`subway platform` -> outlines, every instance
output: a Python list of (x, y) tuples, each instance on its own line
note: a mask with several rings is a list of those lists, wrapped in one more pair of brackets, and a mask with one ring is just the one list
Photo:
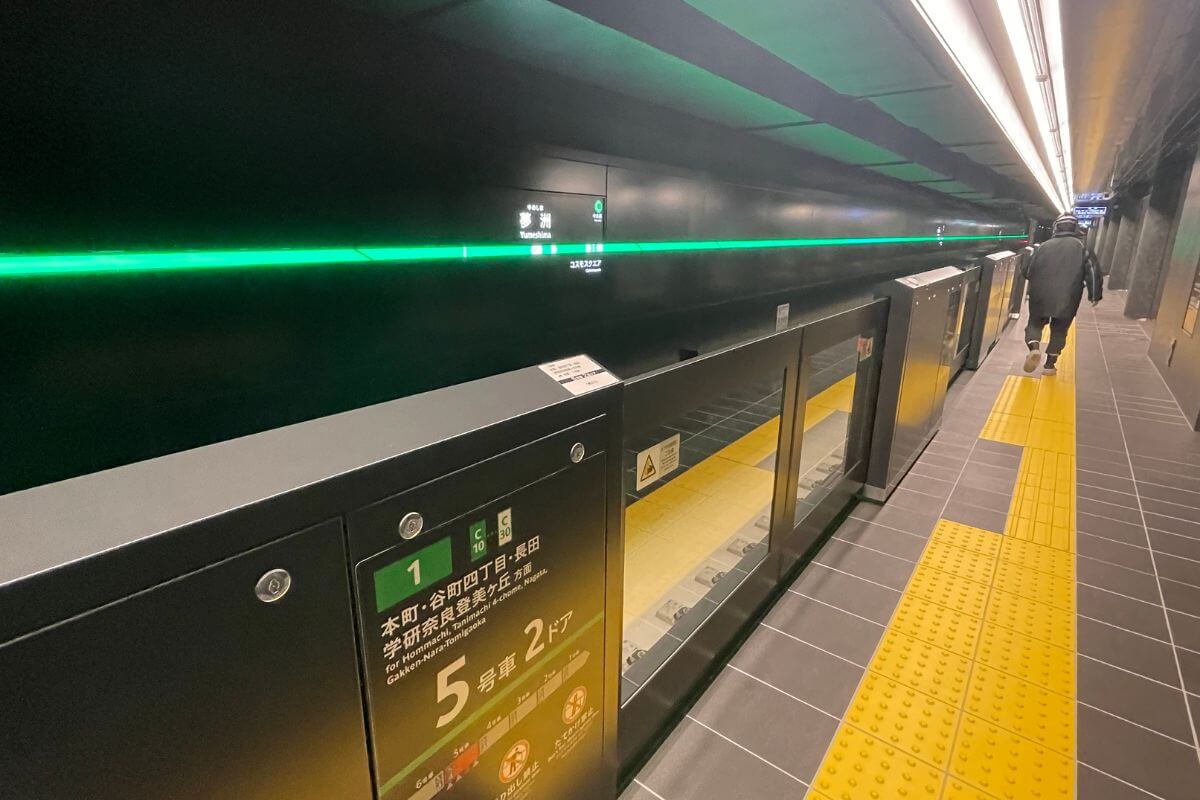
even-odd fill
[(1122, 315), (1123, 298), (1115, 292), (1095, 309), (1084, 305), (1056, 376), (1023, 373), (1023, 324), (1012, 325), (979, 372), (962, 374), (951, 389), (941, 431), (891, 498), (882, 507), (860, 502), (765, 617), (628, 787), (622, 800), (962, 798), (1180, 799), (1200, 797), (1196, 713), (1200, 699), (1200, 434), (1192, 431), (1147, 355), (1148, 332)]

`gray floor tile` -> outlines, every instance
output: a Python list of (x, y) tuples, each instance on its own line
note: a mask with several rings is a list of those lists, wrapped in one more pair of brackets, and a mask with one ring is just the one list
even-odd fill
[(1127, 462), (1123, 460), (1117, 460), (1097, 457), (1080, 453), (1077, 457), (1076, 464), (1079, 469), (1097, 473), (1129, 479), (1133, 477)]
[(937, 521), (938, 515), (936, 510), (926, 513), (916, 512), (891, 506), (860, 502), (851, 513), (852, 518), (860, 519), (928, 537)]
[(1099, 537), (1080, 530), (1077, 534), (1077, 551), (1079, 555), (1101, 560), (1113, 564), (1153, 574), (1153, 567), (1148, 549), (1122, 543)]
[[(1200, 768), (1195, 749), (1081, 705), (1078, 710), (1079, 758), (1082, 762), (1100, 765), (1104, 771), (1168, 800), (1194, 800), (1196, 787), (1200, 784)], [(1081, 794), (1081, 800), (1091, 800)]]
[(1083, 532), (1144, 548), (1148, 547), (1145, 531), (1141, 524), (1140, 519), (1134, 524), (1102, 515), (1105, 509), (1088, 504), (1082, 499), (1078, 501), (1077, 520), (1077, 529)]
[(959, 488), (978, 489), (1011, 496), (1014, 488), (1017, 474), (1016, 470), (989, 469), (973, 466), (966, 469), (958, 482)]
[(976, 445), (977, 451), (987, 452), (991, 452), (1006, 456), (1013, 462), (1018, 464), (1023, 454), (1024, 448), (1003, 442), (998, 442), (985, 439), (979, 439)]
[(1174, 556), (1156, 551), (1155, 561), (1159, 578), (1165, 579), (1200, 587), (1200, 562)]
[(1009, 469), (1019, 469), (1020, 456), (990, 450), (980, 449), (976, 449), (968, 460), (968, 464), (978, 464)]
[(949, 480), (945, 480), (911, 472), (899, 483), (899, 489), (911, 491), (945, 500), (954, 489), (956, 477)]
[(1174, 611), (1167, 611), (1175, 644), (1180, 647), (1200, 652), (1200, 618), (1195, 617)]
[(1200, 617), (1200, 589), (1193, 586), (1165, 579), (1159, 581), (1167, 608)]
[(964, 459), (959, 457), (950, 457), (926, 452), (918, 460), (918, 464), (931, 466), (958, 471), (963, 467)]
[(914, 465), (909, 473), (910, 477), (927, 477), (935, 479), (939, 481), (952, 483), (958, 480), (960, 469), (955, 469), (936, 466), (929, 464), (919, 462)]
[(1200, 529), (1200, 502), (1189, 504), (1182, 504), (1175, 502), (1166, 502), (1145, 496), (1142, 501), (1142, 507), (1148, 514), (1152, 514), (1190, 521)]
[(1007, 494), (980, 488), (960, 486), (951, 496), (951, 501), (964, 503), (997, 512), (1007, 515), (1012, 501), (1011, 492)]
[(794, 591), (814, 598), (883, 624), (889, 621), (900, 597), (900, 593), (826, 568), (818, 564), (810, 564), (792, 586)]
[(1122, 496), (1108, 493), (1109, 497), (1103, 500), (1093, 499), (1082, 494), (1078, 498), (1078, 509), (1091, 515), (1140, 527), (1142, 523), (1142, 513), (1136, 505), (1136, 498), (1132, 498), (1135, 504), (1131, 506), (1127, 504), (1112, 502), (1114, 499), (1118, 499)]
[(1157, 500), (1186, 505), (1200, 505), (1200, 493), (1192, 492), (1148, 482), (1139, 482), (1138, 491), (1143, 500)]
[(950, 502), (942, 514), (945, 519), (969, 525), (998, 533), (1004, 530), (1008, 514), (958, 502)]
[(939, 510), (945, 498), (923, 494), (908, 488), (897, 488), (888, 499), (886, 503), (886, 507), (903, 509), (921, 514), (930, 513), (931, 509)]
[(760, 626), (748, 639), (730, 663), (734, 666), (798, 698), (840, 718), (856, 688), (864, 670), (836, 657), (781, 633)]
[(1163, 685), (1098, 662), (1083, 658), (1078, 660), (1077, 668), (1078, 696), (1081, 702), (1094, 706), (1161, 733), (1186, 741), (1191, 740), (1191, 730), (1182, 692)]
[(1147, 532), (1150, 540), (1152, 549), (1157, 553), (1165, 553), (1180, 557), (1200, 560), (1200, 540), (1189, 537), (1152, 529)]
[(1114, 462), (1127, 465), (1128, 461), (1127, 453), (1121, 446), (1119, 438), (1114, 445), (1112, 441), (1113, 431), (1102, 430), (1103, 438), (1099, 443), (1091, 442), (1077, 441), (1077, 455), (1082, 458)]
[(1134, 460), (1134, 475), (1139, 482), (1143, 481), (1163, 486), (1195, 492), (1200, 492), (1200, 480), (1189, 475), (1191, 468), (1177, 464), (1173, 465), (1154, 461), (1152, 465), (1143, 460)]
[(1158, 589), (1158, 582), (1154, 580), (1154, 576), (1126, 569), (1089, 558), (1080, 558), (1075, 560), (1075, 575), (1079, 582), (1088, 584), (1117, 593), (1155, 604), (1159, 604)]
[(848, 517), (838, 528), (834, 535), (836, 538), (882, 551), (915, 562), (919, 559), (927, 541), (925, 537), (907, 533)]
[(1166, 516), (1147, 510), (1145, 514), (1146, 525), (1149, 527), (1195, 538), (1200, 539), (1200, 523), (1195, 522), (1171, 516)]
[(657, 800), (654, 794), (636, 783), (631, 783), (629, 787), (620, 795), (620, 800)]
[(1083, 615), (1165, 641), (1170, 641), (1163, 609), (1159, 606), (1146, 603), (1080, 584), (1077, 588), (1078, 612)]
[(1123, 492), (1131, 493), (1135, 492), (1135, 485), (1132, 479), (1125, 477), (1119, 477), (1099, 472), (1093, 472), (1079, 468), (1077, 472), (1077, 482), (1081, 485), (1086, 485)]
[(1126, 784), (1080, 762), (1078, 772), (1078, 778), (1077, 797), (1081, 800), (1153, 800), (1154, 796)]
[[(1176, 652), (1178, 657), (1180, 670), (1185, 688), (1189, 693), (1200, 695), (1200, 653), (1178, 648)], [(1193, 711), (1200, 711), (1200, 704), (1193, 702)]]
[(690, 712), (692, 717), (796, 777), (810, 783), (838, 727), (839, 721), (781, 692), (735, 670), (725, 669)]
[(832, 538), (822, 548), (814, 560), (818, 563), (883, 585), (901, 591), (907, 583), (914, 567), (911, 562), (843, 542)]
[(1170, 645), (1140, 636), (1100, 623), (1080, 618), (1077, 626), (1078, 647), (1080, 653), (1111, 665), (1125, 669), (1172, 686), (1178, 686), (1179, 680), (1173, 652)]
[(760, 800), (767, 797), (800, 800), (805, 796), (806, 788), (804, 784), (776, 769), (696, 722), (684, 719), (638, 776), (640, 780), (665, 800)]
[[(1080, 507), (1084, 507), (1093, 501), (1099, 503), (1113, 505), (1139, 512), (1138, 499), (1131, 488), (1133, 483), (1129, 482), (1130, 489), (1128, 493), (1114, 491), (1081, 483), (1077, 484), (1077, 495)], [(1103, 513), (1098, 508), (1095, 513)], [(1140, 523), (1140, 511), (1137, 519)]]
[(885, 629), (883, 626), (793, 593), (786, 592), (764, 619), (764, 623), (859, 664), (866, 665), (871, 658)]

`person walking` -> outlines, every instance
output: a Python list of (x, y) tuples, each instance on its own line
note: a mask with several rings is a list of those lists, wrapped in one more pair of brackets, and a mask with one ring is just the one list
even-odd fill
[(1037, 247), (1032, 257), (1026, 261), (1022, 271), (1028, 283), (1029, 318), (1025, 336), (1029, 351), (1024, 363), (1024, 372), (1033, 372), (1042, 360), (1041, 339), (1045, 326), (1050, 325), (1050, 335), (1045, 354), (1044, 374), (1053, 375), (1081, 301), (1083, 291), (1086, 286), (1089, 300), (1094, 307), (1103, 296), (1103, 277), (1096, 257), (1082, 240), (1078, 219), (1068, 213), (1055, 219), (1052, 237)]

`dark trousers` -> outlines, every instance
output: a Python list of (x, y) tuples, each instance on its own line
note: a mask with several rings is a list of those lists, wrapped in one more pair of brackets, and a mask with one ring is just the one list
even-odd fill
[(1035, 316), (1031, 315), (1025, 331), (1025, 342), (1040, 342), (1044, 328), (1048, 323), (1050, 327), (1049, 342), (1046, 351), (1047, 355), (1054, 356), (1060, 355), (1065, 345), (1068, 332), (1073, 322), (1073, 318), (1055, 318)]

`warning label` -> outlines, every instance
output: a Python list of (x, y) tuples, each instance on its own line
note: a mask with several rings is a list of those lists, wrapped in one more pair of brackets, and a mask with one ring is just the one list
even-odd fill
[(574, 395), (580, 395), (590, 391), (617, 383), (619, 379), (587, 355), (580, 355), (539, 365), (540, 369)]
[(680, 435), (677, 434), (637, 454), (636, 465), (636, 472), (637, 478), (636, 487), (638, 491), (671, 473), (679, 467)]

